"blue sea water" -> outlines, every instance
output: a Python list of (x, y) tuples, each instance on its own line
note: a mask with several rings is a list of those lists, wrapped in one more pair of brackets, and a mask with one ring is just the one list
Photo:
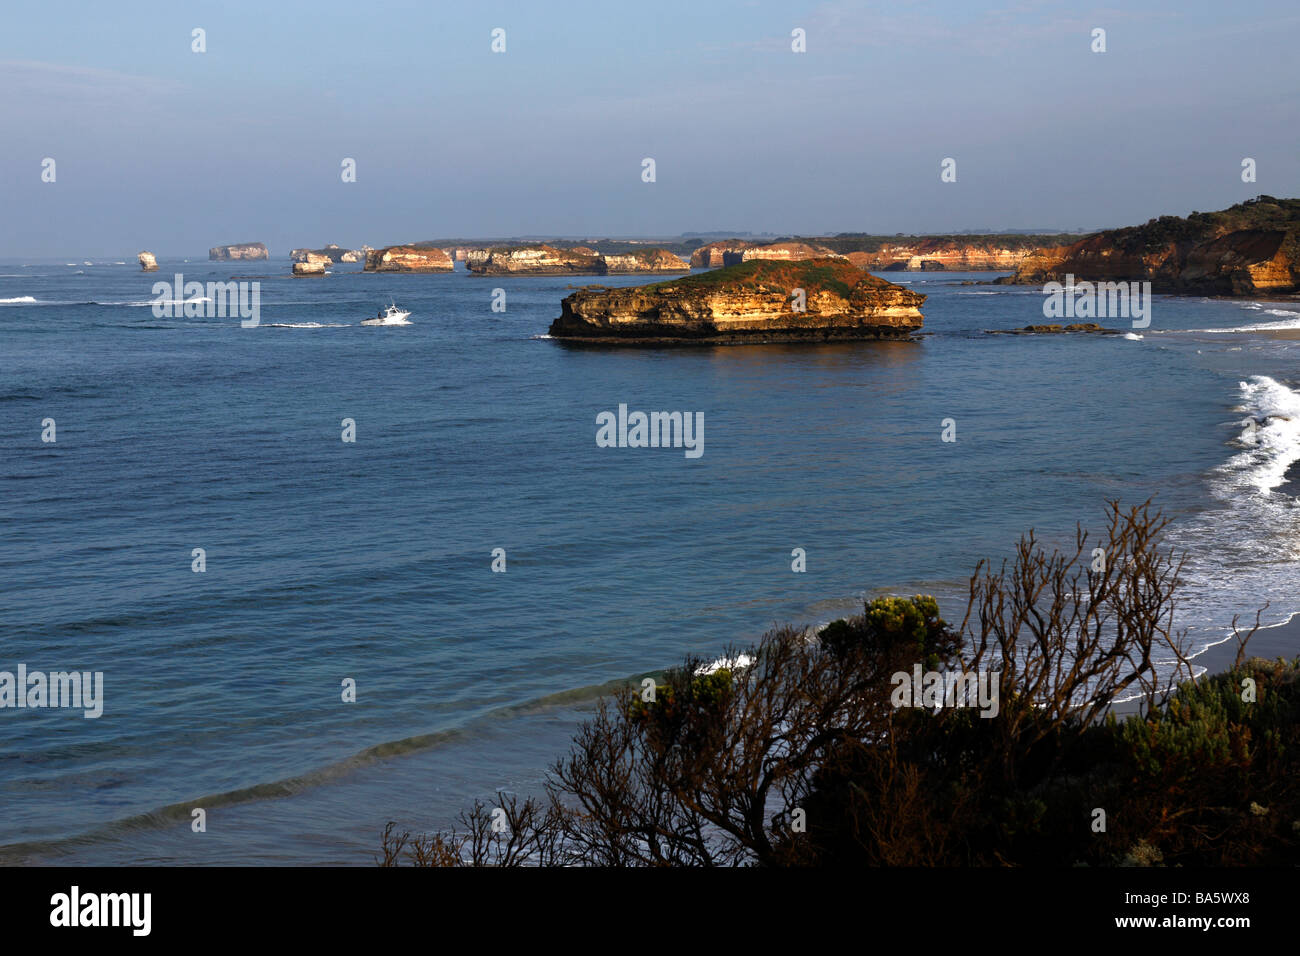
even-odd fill
[[(925, 336), (913, 342), (653, 349), (572, 348), (544, 336), (574, 278), (368, 275), (342, 265), (327, 279), (289, 279), (287, 264), (163, 260), (156, 275), (132, 264), (0, 264), (0, 581), (0, 669), (103, 671), (104, 715), (92, 720), (73, 710), (0, 709), (0, 862), (370, 863), (386, 820), (414, 829), (445, 826), (474, 798), (535, 790), (602, 686), (751, 641), (775, 623), (830, 621), (874, 593), (936, 593), (946, 616), (961, 620), (965, 583), (979, 558), (1005, 556), (1028, 527), (1049, 543), (1072, 544), (1076, 521), (1100, 532), (1108, 498), (1136, 505), (1151, 496), (1174, 520), (1170, 539), (1189, 556), (1181, 619), (1200, 648), (1223, 639), (1231, 617), (1270, 602), (1266, 623), (1299, 611), (1300, 518), (1290, 468), (1300, 456), (1300, 342), (1275, 331), (1300, 325), (1299, 304), (1155, 297), (1151, 325), (1128, 336), (987, 336), (983, 330), (1043, 322), (1041, 289), (964, 284), (990, 274), (888, 274), (925, 295)], [(261, 325), (243, 329), (237, 318), (155, 317), (153, 284), (179, 273), (196, 282), (260, 277)], [(596, 447), (596, 415), (619, 407), (704, 413), (704, 451)], [(360, 327), (390, 296), (413, 313), (409, 327)], [(806, 549), (807, 573), (791, 573), (792, 549)], [(506, 549), (507, 573), (491, 572), (493, 549)], [(191, 811), (205, 808), (207, 832), (192, 832)], [(493, 288), (506, 289), (506, 312), (491, 311)], [(57, 441), (41, 441), (44, 419), (55, 419)], [(941, 441), (943, 420), (955, 420), (956, 442)], [(340, 440), (345, 418), (355, 420), (356, 442)], [(205, 549), (206, 571), (192, 571), (194, 548)], [(351, 678), (357, 701), (344, 703), (340, 683)]]

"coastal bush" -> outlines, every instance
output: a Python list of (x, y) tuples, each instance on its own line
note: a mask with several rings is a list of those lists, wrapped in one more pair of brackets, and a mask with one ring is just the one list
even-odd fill
[[(728, 649), (723, 667), (690, 657), (647, 694), (634, 685), (602, 701), (552, 768), (543, 797), (472, 807), (454, 830), (416, 837), (385, 830), (382, 865), (823, 866), (874, 865), (1196, 865), (1296, 863), (1300, 849), (1300, 662), (1245, 660), (1252, 629), (1239, 637), (1238, 661), (1228, 673), (1197, 679), (1171, 619), (1183, 561), (1161, 545), (1166, 520), (1147, 505), (1126, 509), (1110, 504), (1106, 532), (1094, 543), (1080, 527), (1072, 550), (1046, 550), (1029, 531), (1006, 562), (976, 566), (961, 626), (946, 623), (933, 596), (878, 598), (820, 630), (775, 627), (754, 648)], [(922, 671), (947, 680), (973, 674), (979, 703), (969, 698), (898, 695)], [(1114, 711), (1117, 700), (1136, 710), (1122, 720)]]

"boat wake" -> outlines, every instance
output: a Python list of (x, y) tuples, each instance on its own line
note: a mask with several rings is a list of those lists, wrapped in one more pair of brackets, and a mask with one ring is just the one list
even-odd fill
[(337, 328), (350, 327), (350, 323), (333, 323), (304, 322), (300, 323), (261, 323), (263, 327), (274, 328), (314, 329), (325, 328)]

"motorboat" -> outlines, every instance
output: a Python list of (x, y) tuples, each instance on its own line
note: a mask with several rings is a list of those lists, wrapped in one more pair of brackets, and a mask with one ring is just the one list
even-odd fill
[(407, 320), (411, 312), (398, 307), (390, 301), (390, 305), (384, 309), (374, 317), (363, 320), (360, 325), (367, 326), (406, 325), (410, 324)]

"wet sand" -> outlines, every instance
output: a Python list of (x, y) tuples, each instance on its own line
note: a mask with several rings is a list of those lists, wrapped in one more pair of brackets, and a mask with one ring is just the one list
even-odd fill
[[(1255, 657), (1273, 660), (1280, 657), (1290, 661), (1300, 655), (1300, 614), (1296, 614), (1284, 623), (1270, 627), (1261, 627), (1248, 641), (1245, 655), (1246, 659)], [(1231, 636), (1227, 641), (1214, 646), (1192, 659), (1194, 666), (1206, 668), (1207, 672), (1202, 677), (1224, 672), (1232, 667), (1237, 657), (1238, 643)], [(1129, 715), (1137, 712), (1139, 701), (1129, 701), (1115, 706), (1113, 710), (1120, 715)], [(1249, 622), (1244, 618), (1237, 624), (1243, 636), (1253, 623), (1253, 614)]]

